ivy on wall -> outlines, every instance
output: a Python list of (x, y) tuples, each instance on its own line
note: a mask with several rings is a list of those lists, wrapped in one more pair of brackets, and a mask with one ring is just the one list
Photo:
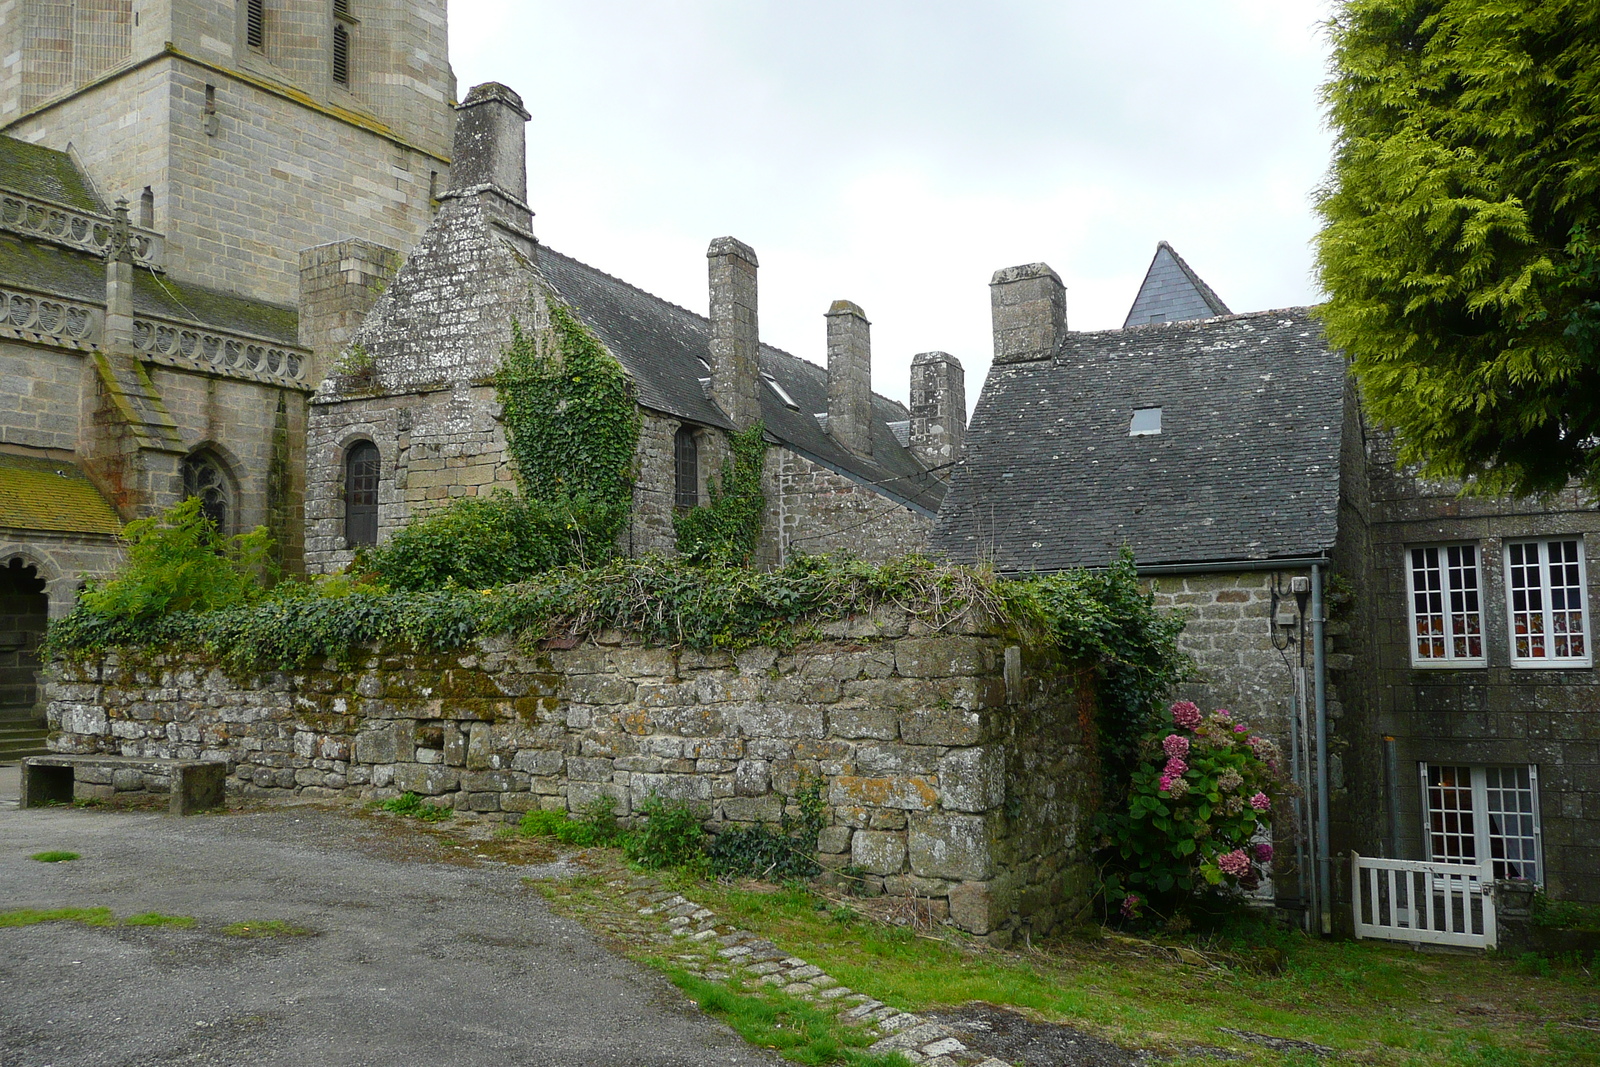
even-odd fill
[(548, 502), (569, 500), (612, 511), (617, 532), (631, 507), (634, 459), (641, 430), (630, 377), (621, 365), (566, 306), (550, 301), (550, 334), (529, 336), (517, 323), (495, 382), (509, 449), (524, 496)]
[(726, 566), (748, 566), (759, 542), (766, 506), (762, 485), (762, 472), (766, 447), (763, 424), (758, 421), (748, 429), (729, 435), (730, 456), (723, 466), (720, 483), (712, 483), (708, 491), (709, 503), (673, 516), (679, 556), (690, 563)]
[(634, 458), (640, 431), (640, 420), (628, 373), (566, 306), (550, 301), (550, 331), (528, 334), (516, 323), (494, 383), (521, 495), (497, 492), (488, 497), (465, 498), (412, 521), (379, 548), (362, 550), (351, 569), (374, 575), (390, 588), (418, 591), (459, 586), (482, 588), (518, 582), (562, 564), (596, 564), (610, 557), (631, 511)]

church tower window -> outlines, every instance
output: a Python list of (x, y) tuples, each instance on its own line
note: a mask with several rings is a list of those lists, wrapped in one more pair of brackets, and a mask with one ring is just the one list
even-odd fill
[(337, 22), (333, 28), (332, 78), (335, 82), (347, 88), (350, 84), (350, 35), (345, 26)]
[(246, 41), (249, 47), (257, 49), (264, 48), (265, 33), (264, 0), (245, 0), (245, 29)]

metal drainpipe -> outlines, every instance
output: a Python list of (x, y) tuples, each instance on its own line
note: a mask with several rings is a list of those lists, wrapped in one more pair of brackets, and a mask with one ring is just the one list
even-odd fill
[(1314, 688), (1316, 749), (1316, 805), (1318, 857), (1318, 892), (1323, 935), (1332, 933), (1331, 880), (1329, 845), (1328, 785), (1325, 642), (1324, 610), (1321, 566), (1315, 563), (1311, 567)]

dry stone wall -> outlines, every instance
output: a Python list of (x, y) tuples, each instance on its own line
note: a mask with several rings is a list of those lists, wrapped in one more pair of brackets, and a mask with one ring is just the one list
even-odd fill
[(821, 780), (830, 814), (818, 844), (821, 864), (875, 892), (914, 896), (967, 930), (1006, 939), (1022, 930), (1039, 935), (1072, 918), (1085, 904), (1091, 871), (1080, 838), (1093, 805), (1092, 701), (1084, 670), (996, 633), (920, 634), (904, 618), (882, 617), (837, 624), (837, 638), (785, 651), (762, 647), (736, 653), (648, 648), (620, 635), (570, 649), (520, 650), (508, 640), (491, 638), (460, 654), (366, 653), (356, 665), (234, 679), (194, 656), (59, 665), (48, 688), (52, 746), (58, 752), (228, 760), (230, 793), (254, 796), (385, 797), (409, 790), (458, 808), (515, 818), (529, 810), (575, 811), (606, 795), (630, 818), (651, 795), (702, 805), (710, 828), (775, 820), (805, 782)]

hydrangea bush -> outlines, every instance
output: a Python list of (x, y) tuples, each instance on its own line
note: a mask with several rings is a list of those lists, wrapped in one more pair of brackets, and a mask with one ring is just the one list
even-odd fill
[(1272, 845), (1257, 839), (1270, 835), (1274, 804), (1282, 789), (1276, 747), (1221, 708), (1206, 716), (1192, 701), (1171, 705), (1172, 727), (1149, 734), (1140, 742), (1141, 763), (1132, 776), (1126, 810), (1101, 816), (1105, 900), (1127, 920), (1142, 919), (1148, 909), (1172, 916), (1202, 896), (1254, 889), (1260, 882), (1261, 868), (1272, 859)]

